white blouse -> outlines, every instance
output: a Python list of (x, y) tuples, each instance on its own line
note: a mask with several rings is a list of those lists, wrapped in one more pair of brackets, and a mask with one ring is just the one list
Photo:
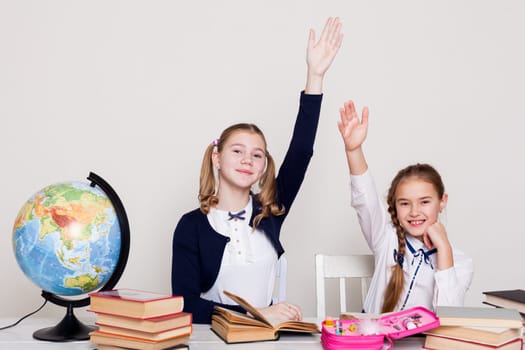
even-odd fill
[[(407, 245), (403, 266), (404, 274), (404, 288), (399, 301), (394, 311), (417, 306), (423, 306), (433, 311), (437, 305), (461, 306), (464, 302), (464, 296), (472, 281), (473, 269), (472, 259), (459, 250), (453, 247), (454, 266), (445, 270), (438, 271), (436, 254), (429, 255), (426, 259), (420, 250), (427, 251), (422, 242), (407, 234), (406, 239), (416, 253), (411, 253)], [(375, 270), (365, 302), (364, 309), (367, 313), (380, 313), (382, 306), (387, 285), (391, 275), (391, 268), (394, 264), (394, 250), (398, 250), (398, 245), (396, 232), (390, 221), (390, 217), (381, 199), (378, 194), (371, 173), (368, 171), (358, 176), (351, 175), (351, 187), (352, 205), (356, 210), (363, 235), (375, 257)]]
[(201, 294), (202, 298), (225, 304), (237, 304), (221, 292), (226, 290), (242, 297), (255, 307), (266, 307), (271, 303), (275, 281), (277, 254), (269, 239), (262, 231), (253, 229), (248, 225), (252, 214), (252, 197), (244, 208), (244, 220), (236, 218), (230, 219), (229, 212), (212, 208), (207, 216), (209, 222), (213, 229), (222, 235), (231, 238), (226, 245), (217, 279), (211, 289)]

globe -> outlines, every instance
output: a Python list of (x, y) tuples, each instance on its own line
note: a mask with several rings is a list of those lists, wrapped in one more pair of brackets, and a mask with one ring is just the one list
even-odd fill
[[(24, 203), (15, 220), (12, 239), (13, 248), (16, 259), (24, 274), (42, 290), (42, 296), (47, 300), (69, 309), (62, 323), (55, 327), (35, 332), (34, 337), (38, 339), (59, 341), (88, 339), (88, 333), (94, 328), (82, 326), (73, 314), (73, 308), (89, 305), (88, 293), (100, 289), (110, 289), (116, 284), (125, 266), (129, 250), (129, 226), (122, 203), (112, 188), (98, 175), (91, 173), (88, 178), (92, 183), (77, 181), (62, 182), (50, 185), (35, 193)], [(85, 295), (85, 299), (68, 299), (66, 298)]]
[(103, 191), (86, 183), (80, 182), (66, 182), (47, 186), (29, 198), (18, 213), (13, 230), (13, 247), (17, 261), (25, 275), (41, 289), (61, 296), (73, 296), (88, 293), (105, 284), (117, 265), (121, 245), (120, 227), (111, 201)]

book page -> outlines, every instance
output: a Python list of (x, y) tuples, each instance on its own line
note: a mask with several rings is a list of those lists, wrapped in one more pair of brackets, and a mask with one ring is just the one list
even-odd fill
[(320, 331), (319, 326), (315, 323), (308, 322), (302, 321), (296, 321), (290, 320), (286, 321), (280, 320), (275, 320), (274, 327), (282, 331), (306, 332), (309, 333), (319, 333)]
[(254, 318), (263, 322), (268, 325), (273, 327), (273, 324), (267, 319), (254, 307), (250, 304), (244, 299), (232, 293), (225, 290), (225, 291), (222, 292), (236, 302), (245, 309), (251, 314), (252, 314)]
[(245, 314), (232, 310), (216, 306), (215, 309), (216, 313), (221, 316), (230, 323), (235, 324), (248, 325), (261, 327), (268, 328), (274, 328), (268, 324)]

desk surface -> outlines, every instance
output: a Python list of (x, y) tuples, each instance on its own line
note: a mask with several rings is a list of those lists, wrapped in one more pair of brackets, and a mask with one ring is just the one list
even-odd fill
[[(223, 350), (250, 349), (281, 350), (302, 349), (323, 350), (319, 335), (299, 335), (283, 334), (279, 341), (246, 343), (242, 344), (226, 344), (210, 330), (210, 326), (195, 324), (191, 335), (189, 344), (190, 350)], [(59, 322), (56, 320), (32, 317), (25, 320), (15, 327), (4, 330), (0, 330), (0, 349), (26, 350), (45, 349), (90, 350), (96, 349), (96, 345), (86, 341), (64, 342), (49, 342), (37, 340), (32, 337), (33, 332), (42, 328), (53, 326)], [(423, 337), (406, 339), (395, 341), (395, 349), (403, 350), (422, 349)], [(0, 319), (0, 327), (17, 321), (13, 319)]]

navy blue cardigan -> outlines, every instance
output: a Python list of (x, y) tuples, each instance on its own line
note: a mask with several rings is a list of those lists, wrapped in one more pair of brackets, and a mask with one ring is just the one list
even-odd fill
[[(184, 311), (193, 313), (193, 323), (210, 323), (213, 310), (216, 305), (242, 312), (246, 311), (237, 305), (225, 305), (201, 298), (200, 294), (210, 289), (215, 282), (218, 275), (225, 247), (230, 238), (217, 233), (209, 223), (207, 217), (198, 208), (183, 215), (176, 227), (173, 238), (172, 259), (172, 295), (182, 295), (184, 299)], [(308, 95), (301, 92), (300, 106), (291, 141), (286, 155), (276, 178), (278, 203), (286, 209), (285, 214), (280, 216), (270, 216), (261, 220), (258, 226), (269, 238), (279, 257), (284, 251), (279, 239), (281, 227), (297, 194), (302, 183), (310, 160), (313, 154), (313, 147), (319, 119), (322, 95)], [(253, 227), (253, 218), (261, 212), (260, 203), (254, 195), (252, 216), (249, 225)]]

